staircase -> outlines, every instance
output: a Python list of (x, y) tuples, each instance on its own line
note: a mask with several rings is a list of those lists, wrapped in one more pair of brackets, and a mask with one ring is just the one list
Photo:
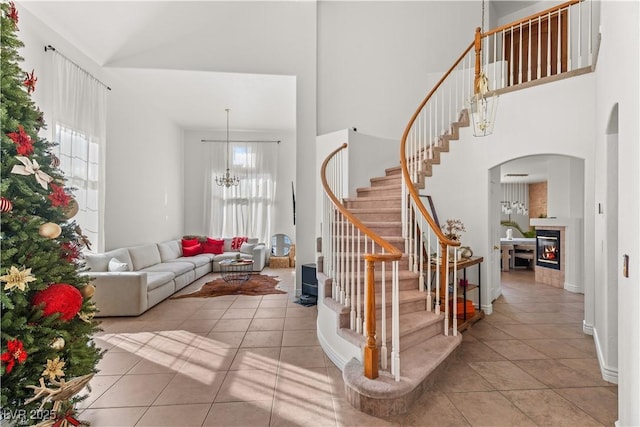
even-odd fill
[[(536, 80), (536, 84), (543, 84), (579, 71), (563, 55), (552, 56), (552, 51), (520, 52), (499, 48), (499, 42), (519, 31), (541, 28), (544, 22), (564, 22), (566, 16), (582, 17), (580, 0), (573, 0), (486, 33), (476, 30), (476, 37), (424, 99), (410, 119), (400, 142), (400, 166), (386, 169), (385, 176), (371, 178), (369, 187), (357, 189), (355, 197), (342, 195), (348, 186), (349, 174), (345, 143), (326, 158), (320, 170), (325, 196), (323, 211), (323, 248), (319, 263), (318, 337), (325, 352), (342, 370), (347, 400), (358, 410), (377, 416), (388, 416), (405, 412), (432, 380), (434, 372), (443, 368), (461, 341), (456, 322), (456, 303), (449, 314), (449, 298), (456, 300), (456, 286), (451, 288), (450, 271), (457, 271), (456, 249), (460, 244), (445, 235), (422, 202), (418, 189), (425, 188), (425, 178), (432, 175), (443, 154), (448, 152), (450, 141), (458, 139), (460, 127), (469, 126), (468, 94), (472, 94), (477, 109), (472, 114), (475, 135), (486, 135), (493, 118), (488, 109), (490, 94), (485, 82), (492, 82), (495, 92), (511, 91), (517, 86)], [(548, 40), (538, 46), (548, 46), (549, 40), (567, 40), (574, 55), (566, 55), (582, 67), (584, 39), (578, 25), (577, 36), (559, 24), (553, 27)], [(543, 58), (548, 68), (522, 69), (522, 63), (513, 62), (516, 55)], [(486, 63), (482, 71), (481, 49), (493, 51), (493, 64)], [(592, 58), (589, 50), (589, 68)]]
[[(370, 380), (362, 376), (363, 365), (354, 358), (347, 364), (343, 372), (347, 398), (353, 406), (362, 411), (377, 416), (387, 416), (405, 412), (428, 384), (433, 372), (442, 364), (461, 342), (461, 335), (444, 336), (443, 315), (427, 310), (427, 293), (419, 290), (419, 273), (409, 268), (409, 256), (405, 252), (399, 262), (399, 292), (401, 380), (397, 382), (390, 374), (383, 372), (377, 380)], [(385, 176), (370, 178), (371, 186), (357, 189), (357, 197), (344, 199), (344, 206), (366, 226), (384, 239), (403, 251), (405, 244), (401, 219), (402, 176), (400, 166), (385, 169)], [(426, 158), (417, 186), (424, 187), (424, 177), (432, 176), (433, 165), (440, 164), (440, 153), (449, 152), (449, 141), (458, 139), (458, 128), (468, 126), (468, 118), (465, 111), (451, 127), (451, 132), (444, 134), (426, 154), (415, 158)], [(378, 274), (382, 268), (381, 263), (376, 263), (376, 306), (377, 332), (383, 328), (381, 319), (383, 299), (381, 288), (382, 277), (390, 281), (390, 273)], [(387, 292), (384, 299), (387, 309), (385, 343), (378, 335), (377, 344), (384, 348), (391, 349), (390, 315), (391, 311), (391, 293)], [(364, 337), (348, 328), (341, 328), (337, 333), (355, 344), (364, 345)], [(391, 363), (389, 356), (387, 362)]]

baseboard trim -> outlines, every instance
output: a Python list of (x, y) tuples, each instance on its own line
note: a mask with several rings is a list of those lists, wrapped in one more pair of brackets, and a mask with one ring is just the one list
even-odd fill
[(337, 352), (336, 353), (325, 338), (322, 334), (320, 328), (317, 328), (317, 336), (319, 343), (325, 354), (338, 368), (342, 371), (348, 360), (344, 360)]
[(487, 304), (489, 305), (482, 305), (482, 307), (481, 307), (485, 314), (486, 315), (491, 315), (493, 312), (493, 305), (491, 304)]
[(618, 384), (618, 372), (617, 368), (612, 368), (605, 365), (603, 356), (602, 351), (598, 337), (597, 329), (593, 327), (593, 335), (596, 348), (596, 351), (599, 364), (601, 370), (602, 378), (606, 381), (616, 384)]
[(587, 324), (585, 320), (583, 320), (583, 333), (593, 336), (593, 325)]
[(582, 287), (577, 285), (572, 284), (567, 282), (565, 282), (564, 285), (564, 289), (570, 292), (575, 293), (584, 293)]

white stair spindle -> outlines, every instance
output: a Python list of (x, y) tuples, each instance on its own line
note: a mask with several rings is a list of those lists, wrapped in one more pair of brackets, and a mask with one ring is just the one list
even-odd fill
[(452, 316), (453, 326), (452, 324), (453, 330), (453, 335), (457, 337), (457, 300), (458, 302), (457, 295), (458, 279), (457, 273), (458, 247), (454, 247), (453, 273), (453, 288), (452, 303), (453, 311)]
[[(382, 280), (381, 289), (381, 344), (380, 352), (381, 362), (381, 369), (386, 370), (388, 366), (387, 361), (388, 357), (387, 352), (387, 346), (386, 342), (387, 338), (386, 327), (386, 315), (387, 317), (386, 308), (386, 262), (382, 262), (382, 269), (381, 276)], [(384, 254), (386, 250), (382, 249), (382, 253)]]

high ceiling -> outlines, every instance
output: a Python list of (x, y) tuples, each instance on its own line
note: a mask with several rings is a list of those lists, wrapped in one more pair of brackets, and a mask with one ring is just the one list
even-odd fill
[[(231, 108), (230, 127), (235, 130), (294, 130), (296, 117), (296, 84), (294, 76), (244, 74), (211, 70), (183, 69), (186, 57), (192, 58), (212, 54), (201, 48), (193, 48), (183, 41), (203, 39), (211, 35), (210, 29), (228, 25), (220, 11), (220, 2), (216, 0), (192, 1), (36, 1), (29, 0), (18, 3), (99, 65), (132, 83), (131, 88), (146, 98), (164, 114), (185, 129), (224, 129), (226, 121), (225, 108)], [(494, 1), (492, 7), (500, 17), (536, 2), (522, 1)], [(180, 60), (169, 57), (166, 47), (175, 45), (176, 41), (184, 42)]]
[[(230, 127), (234, 130), (295, 131), (296, 111), (296, 80), (294, 76), (237, 73), (182, 69), (180, 61), (163, 52), (166, 45), (179, 39), (202, 38), (201, 34), (211, 23), (216, 1), (183, 2), (172, 1), (27, 1), (18, 4), (18, 8), (24, 8), (76, 47), (84, 54), (120, 79), (131, 83), (127, 90), (135, 91), (166, 116), (185, 129), (224, 129), (226, 125), (226, 108), (231, 108)], [(196, 57), (210, 53), (184, 45), (181, 54)]]

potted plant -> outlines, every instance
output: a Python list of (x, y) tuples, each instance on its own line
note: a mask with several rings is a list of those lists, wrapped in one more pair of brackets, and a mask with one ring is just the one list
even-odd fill
[(445, 236), (446, 237), (451, 240), (460, 241), (461, 236), (462, 232), (466, 231), (465, 227), (461, 220), (457, 219), (447, 219), (445, 223), (440, 226)]
[[(460, 242), (462, 232), (465, 232), (466, 230), (464, 225), (460, 219), (447, 219), (445, 223), (440, 226), (444, 234), (448, 239)], [(453, 259), (456, 253), (456, 247), (449, 247), (449, 260)], [(461, 251), (457, 251), (458, 260), (461, 260), (462, 255)]]

